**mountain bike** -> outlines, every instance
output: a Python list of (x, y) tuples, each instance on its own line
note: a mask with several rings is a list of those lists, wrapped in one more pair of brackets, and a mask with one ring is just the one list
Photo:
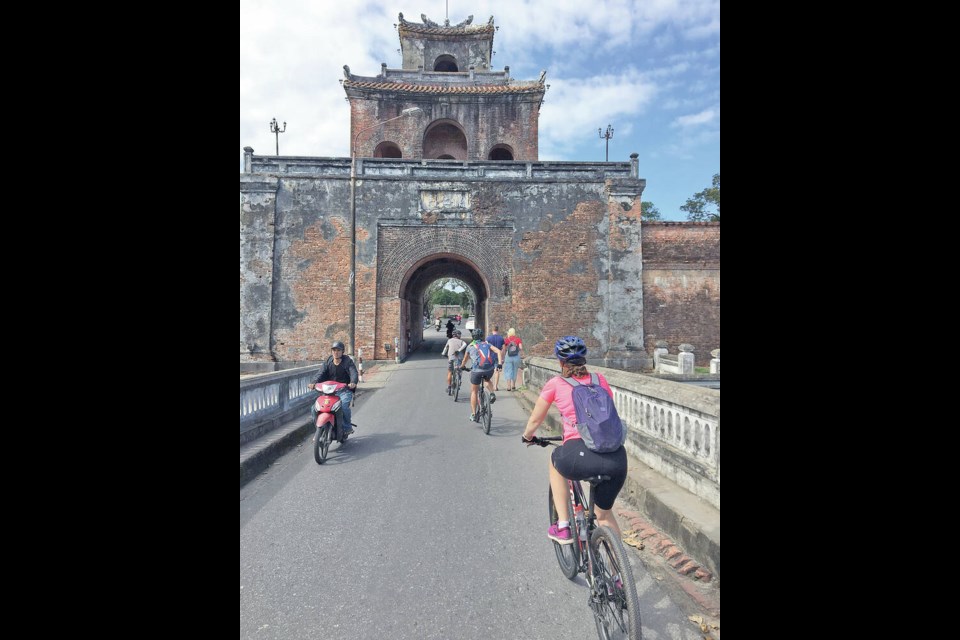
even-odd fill
[(485, 433), (489, 435), (492, 417), (492, 410), (488, 393), (485, 388), (485, 381), (481, 381), (478, 393), (478, 420), (481, 424)]
[(455, 366), (452, 376), (452, 388), (451, 393), (453, 396), (453, 401), (457, 402), (461, 386), (461, 377), (463, 369), (459, 366)]
[[(596, 485), (608, 480), (609, 476), (600, 475), (579, 481), (568, 480), (569, 493), (567, 499), (572, 544), (553, 543), (558, 562), (564, 576), (572, 580), (580, 573), (584, 574), (590, 591), (588, 603), (593, 613), (598, 634), (601, 640), (621, 639), (642, 640), (642, 634), (638, 595), (632, 571), (625, 548), (613, 530), (606, 526), (599, 526), (596, 522), (594, 497)], [(544, 447), (562, 440), (561, 436), (535, 437), (532, 443)], [(558, 519), (551, 488), (548, 495), (550, 525)], [(585, 497), (581, 482), (588, 482), (591, 486), (589, 503)]]

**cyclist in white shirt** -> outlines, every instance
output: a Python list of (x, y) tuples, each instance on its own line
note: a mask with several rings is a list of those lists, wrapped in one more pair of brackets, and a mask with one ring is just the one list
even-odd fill
[(442, 354), (448, 357), (447, 384), (446, 389), (448, 396), (451, 392), (452, 377), (455, 365), (460, 356), (461, 352), (468, 346), (461, 338), (461, 331), (455, 330), (443, 349)]

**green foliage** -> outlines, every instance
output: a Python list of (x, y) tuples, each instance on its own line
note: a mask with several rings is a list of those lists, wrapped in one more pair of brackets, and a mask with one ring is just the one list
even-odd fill
[(642, 201), (641, 204), (642, 220), (657, 221), (661, 220), (661, 213), (653, 202), (646, 201)]
[[(473, 297), (470, 291), (462, 281), (452, 278), (442, 278), (433, 282), (424, 293), (423, 312), (429, 315), (434, 307), (438, 305), (459, 305), (464, 312), (474, 308)], [(452, 289), (464, 289), (456, 292)]]
[(713, 175), (712, 186), (703, 190), (687, 200), (685, 204), (679, 208), (687, 213), (687, 219), (691, 221), (720, 221), (720, 173)]

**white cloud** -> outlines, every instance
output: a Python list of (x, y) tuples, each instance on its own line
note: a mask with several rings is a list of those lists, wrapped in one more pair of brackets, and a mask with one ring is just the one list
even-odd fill
[(677, 127), (692, 127), (707, 124), (712, 122), (720, 115), (711, 108), (695, 114), (681, 116), (675, 119), (671, 125)]

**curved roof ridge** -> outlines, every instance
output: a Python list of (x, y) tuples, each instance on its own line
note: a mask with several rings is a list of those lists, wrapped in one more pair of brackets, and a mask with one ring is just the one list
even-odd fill
[(472, 25), (473, 17), (472, 15), (457, 25), (450, 25), (448, 19), (443, 26), (427, 18), (425, 14), (421, 14), (422, 24), (405, 20), (402, 11), (399, 15), (399, 23), (398, 27), (401, 32), (406, 31), (413, 33), (446, 35), (490, 33), (495, 32), (494, 17), (491, 15), (487, 23), (479, 25)]
[(386, 81), (379, 79), (370, 80), (349, 78), (342, 82), (344, 88), (402, 91), (414, 93), (482, 94), (509, 93), (534, 93), (544, 91), (544, 86), (540, 83), (535, 81), (531, 82), (504, 84), (419, 84), (407, 82)]

